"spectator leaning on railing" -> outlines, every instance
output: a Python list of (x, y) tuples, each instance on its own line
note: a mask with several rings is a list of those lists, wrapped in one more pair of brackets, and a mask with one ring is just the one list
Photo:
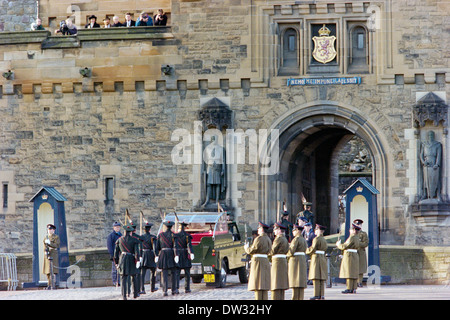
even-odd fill
[(140, 15), (139, 19), (136, 22), (136, 26), (153, 26), (153, 22), (151, 17), (145, 12), (142, 12)]

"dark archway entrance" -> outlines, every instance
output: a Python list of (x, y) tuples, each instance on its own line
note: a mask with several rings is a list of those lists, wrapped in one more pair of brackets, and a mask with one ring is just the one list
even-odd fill
[(384, 211), (386, 198), (385, 193), (387, 182), (387, 169), (385, 156), (378, 132), (356, 111), (332, 105), (323, 105), (299, 108), (279, 119), (274, 123), (273, 128), (279, 129), (279, 169), (278, 174), (261, 178), (262, 190), (261, 213), (261, 219), (271, 223), (277, 220), (277, 203), (285, 200), (292, 219), (302, 208), (302, 196), (313, 203), (313, 210), (316, 215), (316, 222), (327, 226), (327, 234), (336, 233), (340, 227), (339, 214), (339, 156), (345, 145), (355, 136), (359, 137), (365, 144), (372, 160), (372, 182), (381, 192), (379, 199), (379, 213), (381, 228), (387, 227)]

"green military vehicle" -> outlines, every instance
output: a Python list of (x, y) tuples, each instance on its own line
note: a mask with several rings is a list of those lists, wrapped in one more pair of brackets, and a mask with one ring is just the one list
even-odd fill
[[(218, 287), (225, 287), (228, 274), (238, 274), (241, 283), (248, 283), (249, 263), (250, 260), (244, 249), (245, 240), (250, 239), (251, 233), (251, 229), (242, 224), (238, 224), (233, 221), (228, 221), (228, 216), (227, 212), (177, 212), (175, 217), (175, 213), (168, 213), (165, 217), (165, 221), (176, 221), (188, 223), (184, 230), (193, 236), (192, 242), (194, 257), (191, 270), (191, 278), (194, 283), (199, 283), (203, 280), (206, 285)], [(173, 227), (173, 231), (177, 230)]]

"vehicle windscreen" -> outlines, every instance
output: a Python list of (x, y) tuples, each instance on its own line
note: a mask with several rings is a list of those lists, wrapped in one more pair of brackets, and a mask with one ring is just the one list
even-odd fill
[[(188, 223), (188, 226), (185, 227), (186, 232), (193, 234), (199, 233), (214, 236), (217, 234), (227, 233), (228, 231), (227, 214), (224, 212), (220, 213), (186, 212), (177, 213), (178, 221)], [(176, 217), (174, 213), (168, 213), (165, 217), (164, 221), (171, 221), (176, 222)]]

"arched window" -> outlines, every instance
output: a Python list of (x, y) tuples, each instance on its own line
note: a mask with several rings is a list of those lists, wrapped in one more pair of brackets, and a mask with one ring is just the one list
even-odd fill
[(348, 65), (348, 72), (352, 73), (369, 72), (369, 59), (368, 36), (367, 29), (360, 25), (355, 25), (349, 29), (349, 40)]

